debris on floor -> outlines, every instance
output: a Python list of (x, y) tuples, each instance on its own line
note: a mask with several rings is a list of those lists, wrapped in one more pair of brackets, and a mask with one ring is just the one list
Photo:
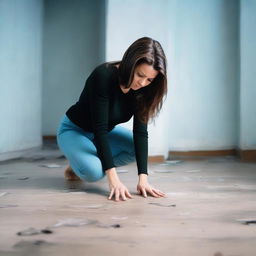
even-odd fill
[(53, 163), (51, 164), (39, 164), (38, 166), (42, 167), (53, 168), (60, 168), (63, 166)]
[(7, 208), (18, 207), (18, 205), (10, 204), (6, 204), (8, 205), (0, 205), (0, 208)]
[(172, 170), (164, 170), (158, 169), (160, 170), (154, 170), (155, 173), (173, 173), (176, 171)]
[(160, 203), (155, 203), (149, 202), (151, 203), (147, 203), (150, 204), (163, 207), (176, 207), (176, 204), (172, 204), (168, 205)]
[(103, 228), (118, 228), (123, 227), (119, 224), (109, 224), (111, 225), (103, 224), (100, 223), (96, 226)]
[(14, 173), (10, 172), (4, 172), (3, 175), (12, 175)]
[(245, 225), (256, 224), (256, 219), (239, 219), (236, 221), (238, 221)]
[(180, 160), (166, 160), (165, 163), (172, 164), (182, 163), (184, 161)]
[(66, 190), (63, 190), (63, 192), (68, 194), (69, 195), (73, 195), (71, 194), (76, 195), (84, 195), (88, 193), (84, 191), (72, 191), (73, 189), (77, 189), (75, 188), (70, 188)]
[(41, 233), (40, 230), (30, 227), (30, 228), (17, 232), (17, 235), (22, 236), (27, 236), (39, 234)]
[(57, 224), (52, 225), (53, 228), (64, 226), (76, 227), (86, 225), (94, 224), (98, 222), (99, 221), (86, 219), (74, 218), (66, 218), (68, 219), (63, 219), (59, 220)]
[(116, 228), (120, 228), (122, 226), (119, 224), (112, 224), (111, 227)]
[(2, 192), (1, 194), (0, 192), (0, 197), (2, 197), (8, 194), (11, 194), (8, 192)]
[(54, 244), (44, 240), (42, 240), (25, 241), (24, 241), (25, 240), (21, 241), (20, 241), (12, 246), (15, 248), (23, 248), (23, 249), (25, 248), (30, 249), (32, 245), (33, 246), (46, 245), (50, 245)]
[(116, 220), (125, 220), (129, 218), (126, 216), (120, 217), (116, 216), (112, 216), (114, 217), (111, 217), (111, 219)]
[(49, 229), (43, 229), (42, 228), (41, 233), (48, 234), (54, 233), (53, 232), (53, 231)]
[(22, 177), (20, 178), (16, 179), (18, 180), (26, 180), (30, 178), (28, 177)]
[(183, 162), (182, 160), (167, 160), (163, 163), (159, 163), (158, 165), (162, 166), (175, 165), (179, 164)]
[(240, 189), (245, 190), (250, 190), (255, 191), (256, 189), (256, 184), (236, 184), (232, 185)]
[(106, 228), (119, 228), (122, 226), (119, 224), (105, 224), (101, 223), (97, 220), (85, 219), (73, 218), (69, 218), (67, 219), (59, 220), (59, 222), (51, 226), (53, 228), (62, 227), (60, 226), (77, 227), (87, 225), (96, 224), (97, 227)]
[(190, 173), (194, 173), (201, 172), (201, 170), (188, 170), (184, 172)]
[(39, 234), (50, 234), (54, 232), (49, 229), (42, 229), (42, 230), (31, 227), (22, 231), (17, 232), (17, 235), (22, 236), (29, 236)]

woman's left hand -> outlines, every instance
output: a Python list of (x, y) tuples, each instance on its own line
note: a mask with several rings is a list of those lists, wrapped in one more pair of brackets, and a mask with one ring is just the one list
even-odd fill
[(165, 197), (166, 195), (166, 194), (159, 190), (153, 187), (148, 183), (147, 179), (147, 175), (145, 174), (140, 174), (139, 177), (139, 181), (137, 186), (137, 190), (139, 194), (141, 194), (145, 197), (147, 197), (147, 193), (149, 193), (151, 196), (159, 198), (160, 197)]

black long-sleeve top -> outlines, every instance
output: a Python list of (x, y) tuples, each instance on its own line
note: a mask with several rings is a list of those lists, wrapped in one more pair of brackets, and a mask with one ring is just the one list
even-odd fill
[(69, 119), (84, 130), (94, 133), (94, 140), (98, 155), (101, 161), (104, 171), (111, 168), (116, 167), (113, 162), (112, 154), (107, 135), (115, 126), (115, 125), (129, 121), (133, 115), (133, 136), (135, 153), (138, 171), (138, 174), (144, 173), (148, 174), (147, 169), (148, 147), (148, 137), (147, 124), (141, 122), (138, 118), (136, 108), (137, 110), (136, 99), (136, 91), (131, 89), (125, 94), (121, 89), (119, 83), (118, 72), (118, 68), (113, 65), (107, 63), (103, 63), (95, 68), (86, 80), (84, 88), (77, 102), (68, 109), (66, 113)]

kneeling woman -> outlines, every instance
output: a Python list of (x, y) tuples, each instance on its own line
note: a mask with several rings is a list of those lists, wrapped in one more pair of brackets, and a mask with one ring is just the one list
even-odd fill
[[(167, 92), (166, 58), (163, 50), (159, 42), (148, 37), (143, 37), (131, 44), (124, 54), (121, 61), (113, 62), (108, 62), (101, 64), (94, 69), (87, 79), (83, 90), (77, 102), (68, 109), (62, 119), (57, 132), (57, 141), (59, 147), (70, 163), (65, 172), (66, 179), (81, 179), (90, 182), (95, 182), (101, 179), (106, 175), (108, 179), (110, 191), (108, 199), (115, 198), (116, 201), (125, 200), (132, 197), (127, 188), (120, 180), (116, 171), (116, 167), (123, 166), (135, 161), (137, 162), (138, 181), (137, 190), (142, 196), (147, 197), (147, 193), (154, 197), (165, 197), (164, 193), (150, 185), (147, 180), (148, 176), (147, 164), (148, 154), (148, 121), (156, 117), (162, 107), (163, 99)], [(117, 124), (129, 121), (133, 116), (133, 132)]]

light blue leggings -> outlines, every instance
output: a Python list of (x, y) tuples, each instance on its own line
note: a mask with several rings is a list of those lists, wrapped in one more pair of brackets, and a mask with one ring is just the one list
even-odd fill
[[(94, 138), (94, 134), (90, 132), (86, 132), (75, 124), (65, 115), (64, 116), (61, 121), (57, 131), (57, 142), (60, 149), (68, 160), (71, 167), (77, 176), (81, 177), (80, 178), (89, 182), (94, 182), (101, 179), (105, 176), (105, 172), (103, 170), (101, 162), (97, 154), (97, 151), (93, 140)], [(135, 155), (132, 131), (126, 128), (117, 125), (113, 130), (108, 133), (109, 142), (112, 154), (115, 167), (126, 165), (130, 163), (135, 161)]]

